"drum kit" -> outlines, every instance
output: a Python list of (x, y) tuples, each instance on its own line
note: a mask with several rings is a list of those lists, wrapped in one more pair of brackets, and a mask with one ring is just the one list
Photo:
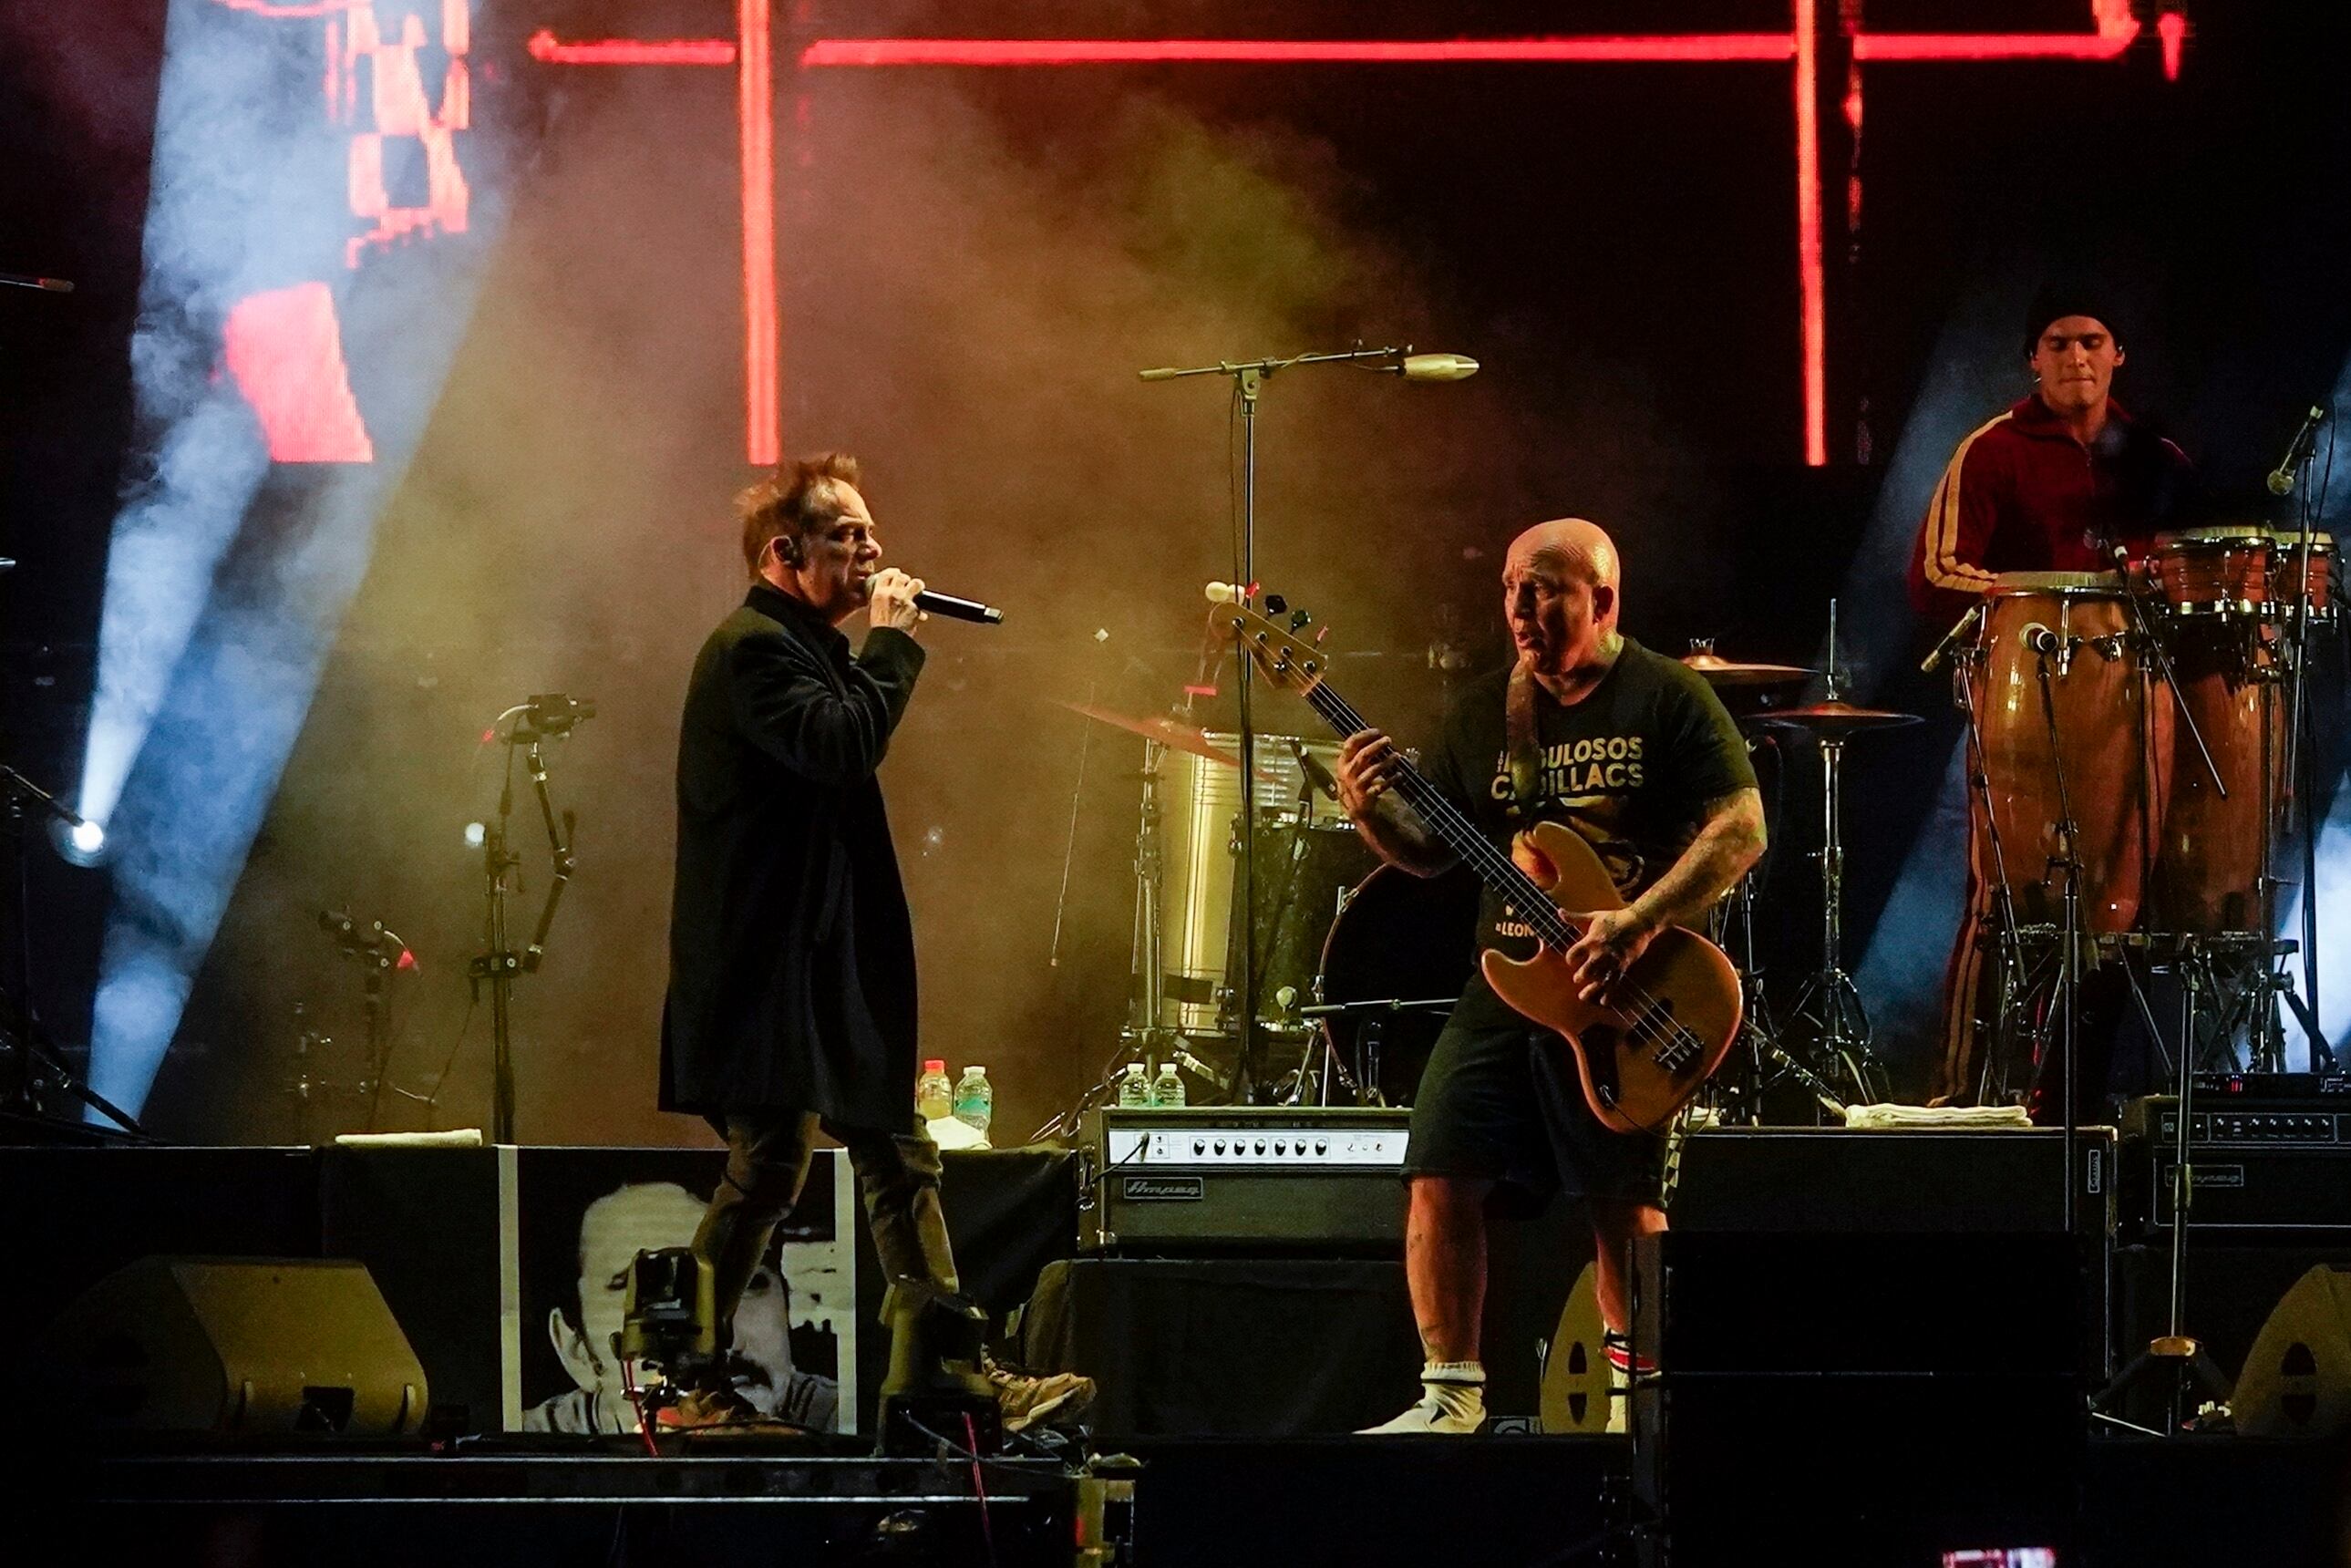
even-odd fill
[[(2071, 917), (2083, 953), (2140, 957), (2252, 1027), (2252, 1066), (2276, 1065), (2273, 961), (2294, 945), (2270, 941), (2278, 882), (2269, 873), (2286, 795), (2295, 617), (2335, 625), (2333, 539), (2231, 527), (2163, 535), (2150, 559), (2116, 573), (2007, 573), (1940, 648), (1967, 725), (1979, 908), (2000, 967), (1993, 1034), (1973, 1098), (2014, 1099), (2072, 1004), (2062, 936)], [(1408, 1104), (1427, 1052), (1473, 965), (1477, 882), (1463, 872), (1427, 880), (1380, 864), (1337, 806), (1331, 741), (1258, 735), (1245, 815), (1238, 736), (1074, 702), (1063, 706), (1143, 739), (1129, 1013), (1103, 1092), (1129, 1061), (1178, 1064), (1196, 1100), (1213, 1101), (1233, 1091), (1242, 1050), (1238, 992), (1249, 940), (1260, 998), (1256, 1035), (1282, 1071), (1254, 1092), (1281, 1104)], [(1847, 702), (1833, 601), (1825, 668), (1729, 660), (1701, 640), (1683, 660), (1731, 706), (1752, 749), (1806, 740), (1821, 758), (1818, 965), (1775, 1018), (1756, 955), (1758, 886), (1751, 874), (1719, 905), (1709, 935), (1740, 961), (1748, 994), (1740, 1040), (1708, 1092), (1717, 1119), (1758, 1121), (1767, 1091), (1790, 1081), (1829, 1110), (1886, 1097), (1888, 1081), (1844, 952), (1845, 748), (1857, 739), (1920, 722), (1920, 716)], [(1237, 907), (1244, 821), (1256, 866), (1254, 910)], [(1826, 690), (1816, 703), (1781, 702), (1817, 678)]]
[[(1443, 1021), (1474, 967), (1478, 881), (1463, 870), (1428, 880), (1380, 863), (1336, 804), (1333, 742), (1280, 736), (1258, 736), (1249, 816), (1257, 873), (1256, 909), (1246, 916), (1237, 906), (1243, 815), (1238, 737), (1163, 716), (1141, 717), (1086, 703), (1061, 706), (1144, 740), (1132, 950), (1134, 984), (1119, 1053), (1094, 1092), (1108, 1092), (1128, 1061), (1176, 1062), (1202, 1101), (1233, 1090), (1241, 1051), (1238, 996), (1243, 942), (1253, 938), (1260, 998), (1256, 1036), (1287, 1069), (1258, 1092), (1282, 1104), (1407, 1104)], [(1841, 700), (1834, 658), (1826, 701), (1765, 710), (1748, 722), (1752, 734), (1788, 730), (1814, 737), (1829, 770), (1823, 966), (1800, 994), (1792, 1018), (1812, 1019), (1818, 1040), (1783, 1048), (1761, 996), (1753, 938), (1754, 888), (1745, 883), (1728, 901), (1712, 935), (1743, 941), (1750, 993), (1745, 1042), (1720, 1093), (1734, 1105), (1754, 1106), (1768, 1084), (1793, 1076), (1827, 1103), (1882, 1092), (1883, 1072), (1867, 1049), (1867, 1020), (1841, 961), (1842, 841), (1836, 795), (1843, 748), (1854, 736), (1917, 721), (1914, 716), (1856, 707)], [(1811, 667), (1729, 661), (1698, 642), (1685, 662), (1724, 695), (1769, 698), (1820, 674)]]

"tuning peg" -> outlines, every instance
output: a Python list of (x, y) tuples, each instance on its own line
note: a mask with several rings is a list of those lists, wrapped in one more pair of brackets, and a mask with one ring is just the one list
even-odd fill
[(1282, 596), (1276, 594), (1267, 594), (1262, 601), (1262, 607), (1265, 613), (1270, 616), (1279, 616), (1287, 612), (1288, 607), (1286, 601)]
[(1290, 619), (1290, 629), (1294, 632), (1303, 631), (1312, 619), (1309, 612), (1301, 609), (1291, 612)]

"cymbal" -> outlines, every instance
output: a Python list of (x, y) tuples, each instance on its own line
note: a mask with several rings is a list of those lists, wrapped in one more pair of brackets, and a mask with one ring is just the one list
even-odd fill
[(1810, 668), (1772, 664), (1735, 662), (1720, 658), (1706, 646), (1683, 656), (1679, 662), (1698, 673), (1710, 685), (1718, 688), (1769, 686), (1799, 684), (1818, 673)]
[(1169, 747), (1228, 766), (1238, 767), (1238, 756), (1209, 744), (1201, 729), (1164, 716), (1138, 717), (1092, 705), (1064, 701), (1058, 705), (1088, 717), (1118, 727)]
[[(1209, 742), (1200, 728), (1164, 716), (1143, 718), (1092, 705), (1063, 701), (1058, 705), (1083, 716), (1145, 737), (1165, 747), (1237, 769), (1240, 762), (1237, 754), (1221, 748)], [(1268, 768), (1260, 762), (1255, 772), (1259, 784), (1283, 785), (1289, 782), (1280, 773)], [(1261, 742), (1274, 737), (1259, 736)]]
[(1894, 727), (1923, 722), (1920, 716), (1893, 711), (1861, 708), (1840, 700), (1764, 712), (1752, 716), (1748, 722), (1812, 731), (1822, 735), (1840, 737), (1865, 730)]

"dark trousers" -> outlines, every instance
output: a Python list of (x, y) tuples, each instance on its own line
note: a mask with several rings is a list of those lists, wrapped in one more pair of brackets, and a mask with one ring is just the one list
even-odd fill
[(693, 1242), (694, 1251), (713, 1267), (716, 1315), (722, 1343), (730, 1343), (734, 1312), (780, 1224), (798, 1201), (812, 1160), (815, 1136), (820, 1129), (843, 1144), (857, 1176), (872, 1236), (888, 1282), (925, 1281), (952, 1291), (959, 1287), (939, 1198), (940, 1164), (937, 1146), (911, 1112), (907, 1129), (897, 1132), (836, 1127), (811, 1113), (765, 1109), (726, 1113), (722, 1124), (728, 1149), (726, 1167)]

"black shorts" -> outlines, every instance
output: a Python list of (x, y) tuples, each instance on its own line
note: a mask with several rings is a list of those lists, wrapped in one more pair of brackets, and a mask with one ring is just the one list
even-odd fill
[(1497, 1182), (1497, 1211), (1520, 1216), (1540, 1212), (1554, 1194), (1658, 1203), (1667, 1146), (1660, 1135), (1615, 1133), (1598, 1121), (1582, 1092), (1570, 1049), (1555, 1033), (1520, 1024), (1490, 1026), (1448, 1022), (1433, 1048), (1413, 1103), (1404, 1175), (1482, 1178)]

